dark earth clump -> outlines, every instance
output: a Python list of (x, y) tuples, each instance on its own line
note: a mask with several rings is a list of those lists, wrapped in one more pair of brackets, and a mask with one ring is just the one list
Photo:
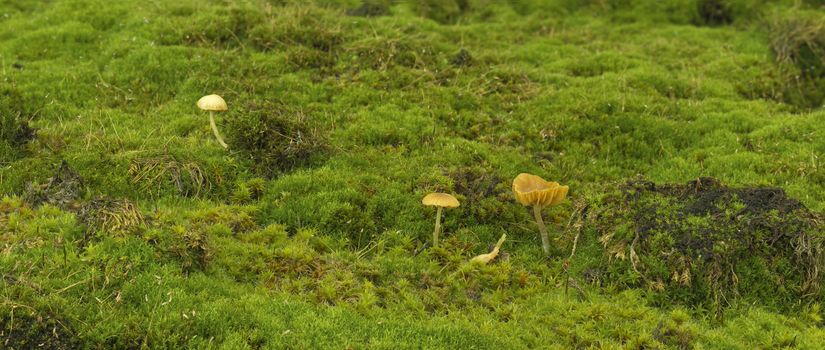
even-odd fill
[(47, 183), (41, 184), (34, 182), (27, 183), (24, 195), (24, 199), (33, 206), (38, 206), (44, 204), (50, 204), (63, 209), (69, 209), (80, 198), (83, 187), (83, 180), (77, 172), (69, 166), (68, 162), (63, 160), (55, 175), (48, 179)]
[(136, 205), (130, 200), (105, 197), (97, 197), (89, 201), (82, 200), (82, 195), (84, 191), (84, 182), (81, 176), (64, 160), (53, 176), (44, 184), (33, 182), (27, 183), (24, 195), (24, 200), (34, 207), (47, 204), (76, 213), (78, 218), (87, 228), (87, 237), (98, 232), (105, 232), (115, 235), (124, 235), (132, 232), (145, 223), (144, 218)]
[(462, 205), (457, 209), (462, 211), (461, 216), (468, 220), (472, 220), (480, 224), (495, 224), (514, 219), (517, 207), (512, 204), (512, 193), (508, 188), (509, 183), (491, 169), (482, 165), (476, 166), (465, 166), (454, 169), (447, 174), (453, 180), (453, 188), (447, 191), (460, 195)]
[(18, 309), (12, 313), (0, 309), (0, 348), (14, 350), (21, 349), (43, 349), (66, 350), (78, 348), (78, 344), (72, 336), (73, 332), (67, 328), (67, 323), (49, 315), (32, 315), (29, 311)]
[(698, 8), (701, 24), (709, 26), (717, 26), (731, 24), (734, 19), (730, 7), (726, 4), (724, 0), (703, 0), (698, 3)]
[(463, 48), (452, 58), (451, 63), (452, 65), (458, 67), (462, 67), (471, 65), (473, 61), (473, 58), (469, 51)]
[(504, 182), (501, 178), (491, 171), (480, 167), (467, 166), (458, 168), (453, 171), (450, 176), (454, 181), (454, 188), (455, 192), (465, 197), (465, 203), (470, 206), (482, 199), (493, 196), (497, 194), (496, 188), (498, 184)]
[(243, 114), (233, 119), (231, 127), (234, 132), (231, 144), (238, 149), (246, 152), (253, 161), (255, 170), (263, 176), (272, 177), (299, 167), (309, 166), (325, 158), (329, 148), (327, 139), (316, 126), (311, 123), (310, 117), (301, 110), (292, 110), (287, 107), (271, 103), (266, 103), (261, 105), (251, 104)]
[(800, 202), (787, 196), (783, 189), (772, 187), (729, 187), (712, 178), (700, 178), (684, 184), (659, 184), (643, 180), (629, 181), (613, 193), (603, 198), (592, 220), (605, 251), (604, 274), (599, 279), (628, 286), (645, 286), (664, 300), (699, 305), (719, 311), (737, 299), (758, 300), (763, 304), (781, 308), (797, 305), (800, 301), (818, 301), (823, 299), (820, 287), (823, 280), (818, 268), (823, 265), (823, 235), (820, 216), (810, 211)]
[(23, 98), (17, 90), (4, 86), (0, 86), (0, 164), (4, 161), (17, 159), (21, 155), (21, 151), (26, 144), (35, 138), (36, 134), (36, 130), (30, 126), (30, 120), (36, 116), (26, 108)]
[(364, 0), (362, 4), (358, 7), (347, 10), (346, 14), (350, 16), (363, 17), (374, 17), (391, 15), (391, 13), (389, 1), (373, 0)]
[(31, 127), (28, 120), (23, 120), (10, 116), (3, 116), (3, 126), (0, 130), (0, 139), (14, 147), (20, 147), (24, 145), (29, 141), (35, 138), (36, 134), (36, 130)]

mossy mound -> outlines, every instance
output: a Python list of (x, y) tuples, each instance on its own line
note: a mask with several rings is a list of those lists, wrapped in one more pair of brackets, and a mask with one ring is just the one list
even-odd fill
[(592, 219), (605, 250), (605, 280), (625, 286), (646, 286), (663, 302), (681, 302), (718, 310), (740, 299), (780, 308), (790, 307), (800, 302), (822, 300), (821, 282), (823, 232), (818, 214), (812, 212), (797, 200), (788, 197), (782, 189), (770, 187), (728, 187), (712, 178), (701, 178), (684, 184), (670, 184), (658, 185), (650, 181), (634, 180), (620, 186), (619, 190), (602, 198)]

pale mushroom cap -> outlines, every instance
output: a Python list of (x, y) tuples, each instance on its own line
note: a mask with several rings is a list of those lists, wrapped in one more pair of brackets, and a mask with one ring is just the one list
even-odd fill
[(433, 206), (451, 208), (459, 207), (460, 203), (455, 197), (449, 194), (443, 193), (430, 193), (422, 199), (422, 204), (428, 206)]
[(538, 176), (530, 174), (522, 173), (517, 176), (513, 182), (513, 191), (517, 201), (526, 206), (531, 205), (551, 206), (559, 203), (564, 200), (569, 190), (569, 186), (561, 186), (560, 183), (547, 181)]
[(225, 101), (222, 97), (218, 95), (212, 94), (213, 95), (208, 95), (201, 98), (197, 101), (197, 105), (200, 109), (208, 111), (225, 111), (228, 109), (227, 105)]

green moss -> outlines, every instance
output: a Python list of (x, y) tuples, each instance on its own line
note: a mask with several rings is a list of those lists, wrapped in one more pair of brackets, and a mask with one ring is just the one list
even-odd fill
[[(679, 282), (671, 279), (680, 260), (655, 254), (693, 241), (680, 236), (720, 228), (724, 236), (764, 242), (778, 226), (795, 233), (794, 213), (765, 210), (747, 228), (738, 217), (751, 205), (736, 195), (706, 208), (714, 215), (693, 212), (679, 217), (689, 204), (665, 195), (645, 195), (637, 204), (650, 210), (652, 229), (636, 252), (638, 273), (630, 265), (629, 247), (638, 228), (629, 202), (614, 203), (618, 184), (639, 174), (658, 183), (679, 183), (709, 175), (733, 187), (778, 186), (818, 216), (825, 206), (822, 135), (825, 116), (819, 107), (817, 30), (822, 9), (815, 1), (690, 0), (671, 2), (640, 0), (594, 1), (449, 1), (395, 2), (358, 0), (116, 3), (100, 0), (0, 2), (0, 193), (13, 196), (0, 202), (0, 315), (15, 314), (15, 324), (0, 316), (0, 340), (35, 340), (55, 347), (88, 348), (566, 348), (585, 347), (706, 348), (818, 347), (821, 337), (821, 292), (799, 298), (810, 262), (788, 252), (787, 240), (755, 245), (757, 256), (743, 258), (744, 244), (714, 244), (700, 254), (739, 257), (714, 281), (710, 264), (695, 265), (697, 250), (680, 251), (693, 265), (679, 265)], [(511, 179), (527, 171), (571, 186), (570, 200), (543, 213), (553, 240), (552, 257), (543, 257), (530, 211), (512, 200)], [(435, 212), (419, 204), (422, 197), (433, 190), (453, 193), (463, 205), (444, 212), (443, 247), (427, 249)], [(224, 96), (230, 110), (215, 117), (231, 148), (218, 146), (196, 99), (211, 92)], [(725, 322), (708, 322), (719, 281), (731, 281), (730, 267), (738, 280), (738, 294), (725, 290)], [(466, 264), (505, 233), (509, 236), (498, 258), (485, 267)], [(615, 226), (593, 227), (599, 213), (616, 213)], [(606, 250), (597, 238), (609, 227), (613, 235)], [(803, 220), (806, 238), (819, 229)], [(63, 159), (73, 171), (60, 174)], [(644, 282), (661, 276), (663, 286)], [(744, 237), (731, 232), (754, 227)]]

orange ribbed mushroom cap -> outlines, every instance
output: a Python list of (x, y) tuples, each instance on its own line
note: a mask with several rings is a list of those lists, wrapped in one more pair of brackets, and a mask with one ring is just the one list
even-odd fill
[(526, 206), (531, 205), (551, 206), (559, 203), (564, 200), (569, 190), (569, 186), (561, 186), (560, 183), (547, 181), (538, 176), (521, 172), (513, 181), (513, 191), (517, 201)]

